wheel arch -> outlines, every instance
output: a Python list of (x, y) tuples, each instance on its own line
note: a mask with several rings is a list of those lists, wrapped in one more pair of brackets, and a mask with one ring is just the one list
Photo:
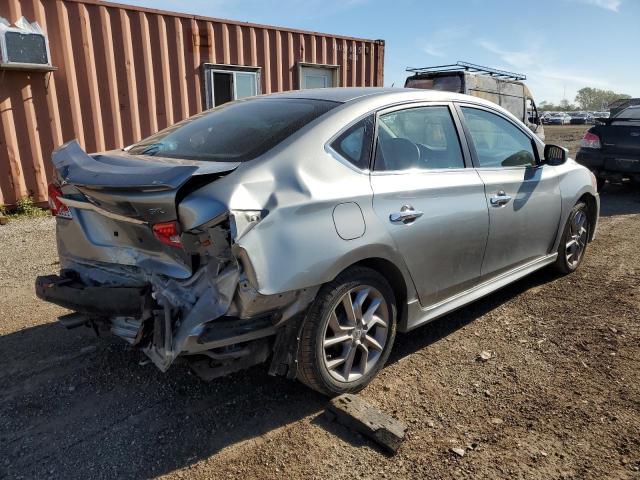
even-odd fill
[(380, 257), (370, 257), (358, 261), (345, 268), (343, 272), (351, 268), (359, 266), (369, 268), (381, 274), (388, 282), (394, 294), (397, 313), (397, 319), (398, 324), (402, 324), (402, 320), (406, 319), (407, 311), (408, 287), (407, 280), (401, 270), (390, 260)]

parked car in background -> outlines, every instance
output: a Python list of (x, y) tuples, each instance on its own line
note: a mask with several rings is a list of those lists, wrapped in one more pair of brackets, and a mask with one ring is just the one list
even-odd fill
[(543, 122), (548, 125), (566, 125), (570, 123), (570, 117), (564, 112), (550, 112), (545, 118)]
[(51, 208), (56, 220), (60, 275), (37, 277), (37, 296), (76, 311), (59, 319), (67, 327), (86, 325), (115, 334), (141, 350), (164, 372), (178, 356), (186, 358), (200, 375), (209, 379), (271, 359), (270, 373), (296, 377), (312, 388), (329, 395), (357, 391), (369, 383), (388, 359), (397, 331), (409, 331), (550, 264), (564, 274), (576, 271), (595, 232), (600, 202), (590, 171), (567, 158), (567, 149), (542, 143), (519, 119), (490, 101), (455, 93), (409, 89), (344, 88), (306, 90), (262, 96), (233, 102), (196, 115), (123, 150), (87, 155), (74, 140), (52, 154), (57, 177), (50, 187)]
[(581, 142), (581, 146), (577, 154), (576, 161), (590, 169), (598, 180), (599, 190), (603, 187), (607, 180), (621, 181), (628, 178), (640, 184), (640, 105), (628, 107), (609, 118), (598, 118), (597, 124), (588, 130)]
[(580, 112), (570, 112), (569, 115), (570, 120), (570, 124), (574, 125), (583, 125), (588, 123), (588, 114), (585, 112), (578, 111)]

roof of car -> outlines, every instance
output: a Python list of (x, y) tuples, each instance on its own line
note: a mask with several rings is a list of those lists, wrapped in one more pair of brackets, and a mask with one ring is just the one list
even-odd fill
[(323, 100), (345, 103), (364, 97), (377, 96), (404, 96), (403, 95), (414, 97), (419, 96), (422, 100), (443, 101), (454, 99), (463, 99), (469, 97), (451, 92), (421, 89), (403, 88), (358, 87), (338, 87), (336, 88), (325, 88), (298, 90), (272, 94), (269, 96), (283, 98), (297, 98)]

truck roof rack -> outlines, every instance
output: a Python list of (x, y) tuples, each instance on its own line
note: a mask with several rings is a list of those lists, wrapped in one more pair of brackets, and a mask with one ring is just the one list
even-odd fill
[(506, 71), (483, 66), (461, 61), (459, 61), (454, 64), (434, 66), (429, 67), (413, 68), (407, 67), (405, 71), (416, 73), (414, 74), (441, 72), (451, 72), (466, 71), (476, 73), (481, 73), (500, 78), (512, 80), (526, 80), (526, 75)]

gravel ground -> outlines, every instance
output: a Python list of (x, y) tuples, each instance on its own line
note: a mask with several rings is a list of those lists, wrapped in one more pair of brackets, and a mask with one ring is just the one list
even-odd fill
[[(52, 218), (18, 221), (0, 228), (0, 310), (3, 314), (0, 326), (0, 385), (0, 478), (319, 478), (449, 478), (640, 479), (640, 254), (640, 192), (625, 185), (609, 185), (602, 196), (602, 215), (598, 239), (590, 246), (580, 271), (563, 278), (544, 270), (412, 333), (399, 336), (388, 365), (361, 396), (409, 425), (408, 437), (397, 455), (389, 458), (368, 440), (324, 419), (325, 399), (299, 384), (268, 376), (262, 366), (205, 384), (178, 364), (164, 375), (144, 361), (144, 356), (113, 338), (96, 339), (89, 329), (65, 330), (54, 321), (65, 310), (37, 301), (32, 286), (35, 275), (58, 271)], [(476, 359), (483, 350), (493, 355), (487, 362)], [(462, 458), (451, 451), (452, 447), (466, 450)]]

